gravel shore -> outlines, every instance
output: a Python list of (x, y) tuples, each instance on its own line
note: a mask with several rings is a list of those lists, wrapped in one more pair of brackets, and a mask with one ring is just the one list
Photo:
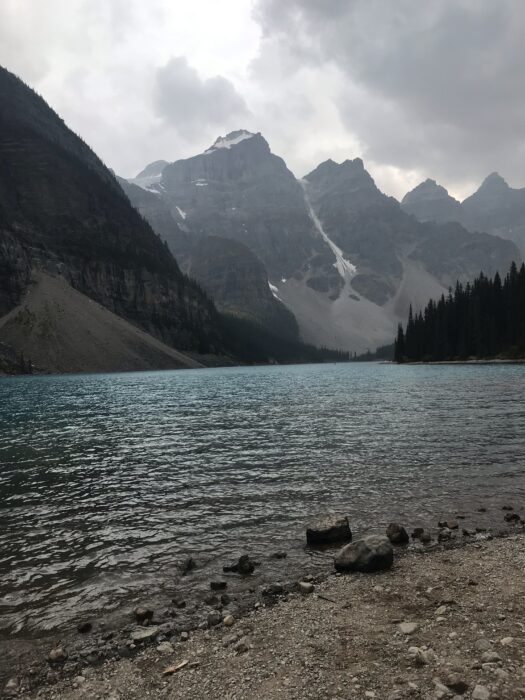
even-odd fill
[[(401, 700), (405, 698), (471, 698), (475, 700), (512, 700), (525, 697), (525, 540), (522, 534), (499, 539), (473, 542), (459, 548), (409, 553), (396, 559), (392, 570), (376, 574), (335, 575), (283, 597), (276, 596), (267, 604), (228, 625), (191, 632), (185, 642), (179, 638), (150, 646), (133, 658), (110, 661), (98, 667), (85, 667), (76, 677), (62, 678), (31, 693), (23, 693), (24, 679), (14, 679), (11, 689), (16, 697), (108, 699), (173, 698), (193, 700), (240, 699), (373, 698), (380, 700)], [(55, 680), (51, 671), (48, 682)]]

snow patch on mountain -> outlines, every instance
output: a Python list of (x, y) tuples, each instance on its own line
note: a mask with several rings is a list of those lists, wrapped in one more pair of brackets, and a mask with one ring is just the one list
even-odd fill
[(211, 147), (204, 152), (208, 154), (220, 149), (229, 149), (233, 146), (247, 139), (251, 138), (256, 135), (246, 130), (239, 130), (231, 133), (224, 137), (218, 137), (217, 139)]
[(282, 300), (279, 295), (279, 291), (277, 287), (269, 282), (268, 283), (268, 284), (273, 296), (279, 301), (282, 302)]
[(187, 215), (185, 211), (183, 211), (180, 207), (176, 206), (176, 210), (183, 220), (185, 220)]
[(326, 242), (332, 251), (336, 259), (334, 266), (337, 270), (342, 278), (345, 282), (349, 281), (357, 272), (357, 267), (351, 262), (344, 257), (343, 252), (329, 237), (324, 230), (321, 222), (315, 212), (309, 199), (307, 191), (307, 183), (304, 181), (300, 181), (301, 186), (303, 187), (305, 202), (310, 217), (316, 229), (325, 242)]

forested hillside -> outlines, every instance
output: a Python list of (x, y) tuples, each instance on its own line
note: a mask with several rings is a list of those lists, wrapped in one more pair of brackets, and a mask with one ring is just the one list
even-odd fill
[(499, 358), (508, 359), (525, 358), (525, 264), (518, 269), (514, 262), (504, 280), (497, 273), (491, 280), (481, 273), (472, 283), (464, 285), (458, 283), (454, 291), (450, 291), (447, 297), (443, 295), (439, 301), (430, 301), (424, 311), (414, 315), (411, 308), (406, 329), (399, 325), (395, 348), (395, 358), (396, 362), (415, 361), (434, 361)]

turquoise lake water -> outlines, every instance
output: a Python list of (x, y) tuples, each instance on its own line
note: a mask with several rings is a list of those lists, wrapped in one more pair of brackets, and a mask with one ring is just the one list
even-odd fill
[[(198, 558), (204, 572), (219, 570), (235, 552), (247, 551), (262, 561), (260, 578), (274, 580), (313, 558), (304, 549), (304, 523), (317, 512), (338, 511), (348, 514), (355, 534), (382, 527), (392, 519), (411, 525), (427, 524), (460, 511), (467, 518), (464, 523), (489, 524), (502, 522), (501, 504), (525, 504), (525, 365), (491, 365), (396, 366), (371, 363), (216, 369), (148, 373), (0, 378), (0, 628), (8, 633), (43, 630), (73, 624), (79, 615), (119, 609), (127, 601), (167, 590), (181, 559), (190, 554)], [(269, 553), (283, 549), (290, 553), (286, 561), (264, 565)]]

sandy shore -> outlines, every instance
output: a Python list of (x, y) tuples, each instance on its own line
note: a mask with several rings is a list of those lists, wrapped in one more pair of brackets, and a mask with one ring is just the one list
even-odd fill
[(392, 570), (378, 574), (334, 575), (315, 585), (312, 594), (294, 592), (275, 597), (227, 627), (223, 625), (190, 633), (186, 641), (176, 638), (147, 647), (133, 658), (109, 661), (100, 666), (79, 668), (78, 674), (64, 679), (51, 669), (45, 686), (31, 692), (23, 692), (27, 679), (18, 677), (11, 686), (17, 697), (109, 699), (176, 698), (192, 700), (231, 699), (377, 698), (382, 699), (465, 697), (477, 700), (511, 700), (525, 697), (525, 538), (522, 532), (505, 538), (471, 542), (459, 548), (410, 553), (396, 557)]

